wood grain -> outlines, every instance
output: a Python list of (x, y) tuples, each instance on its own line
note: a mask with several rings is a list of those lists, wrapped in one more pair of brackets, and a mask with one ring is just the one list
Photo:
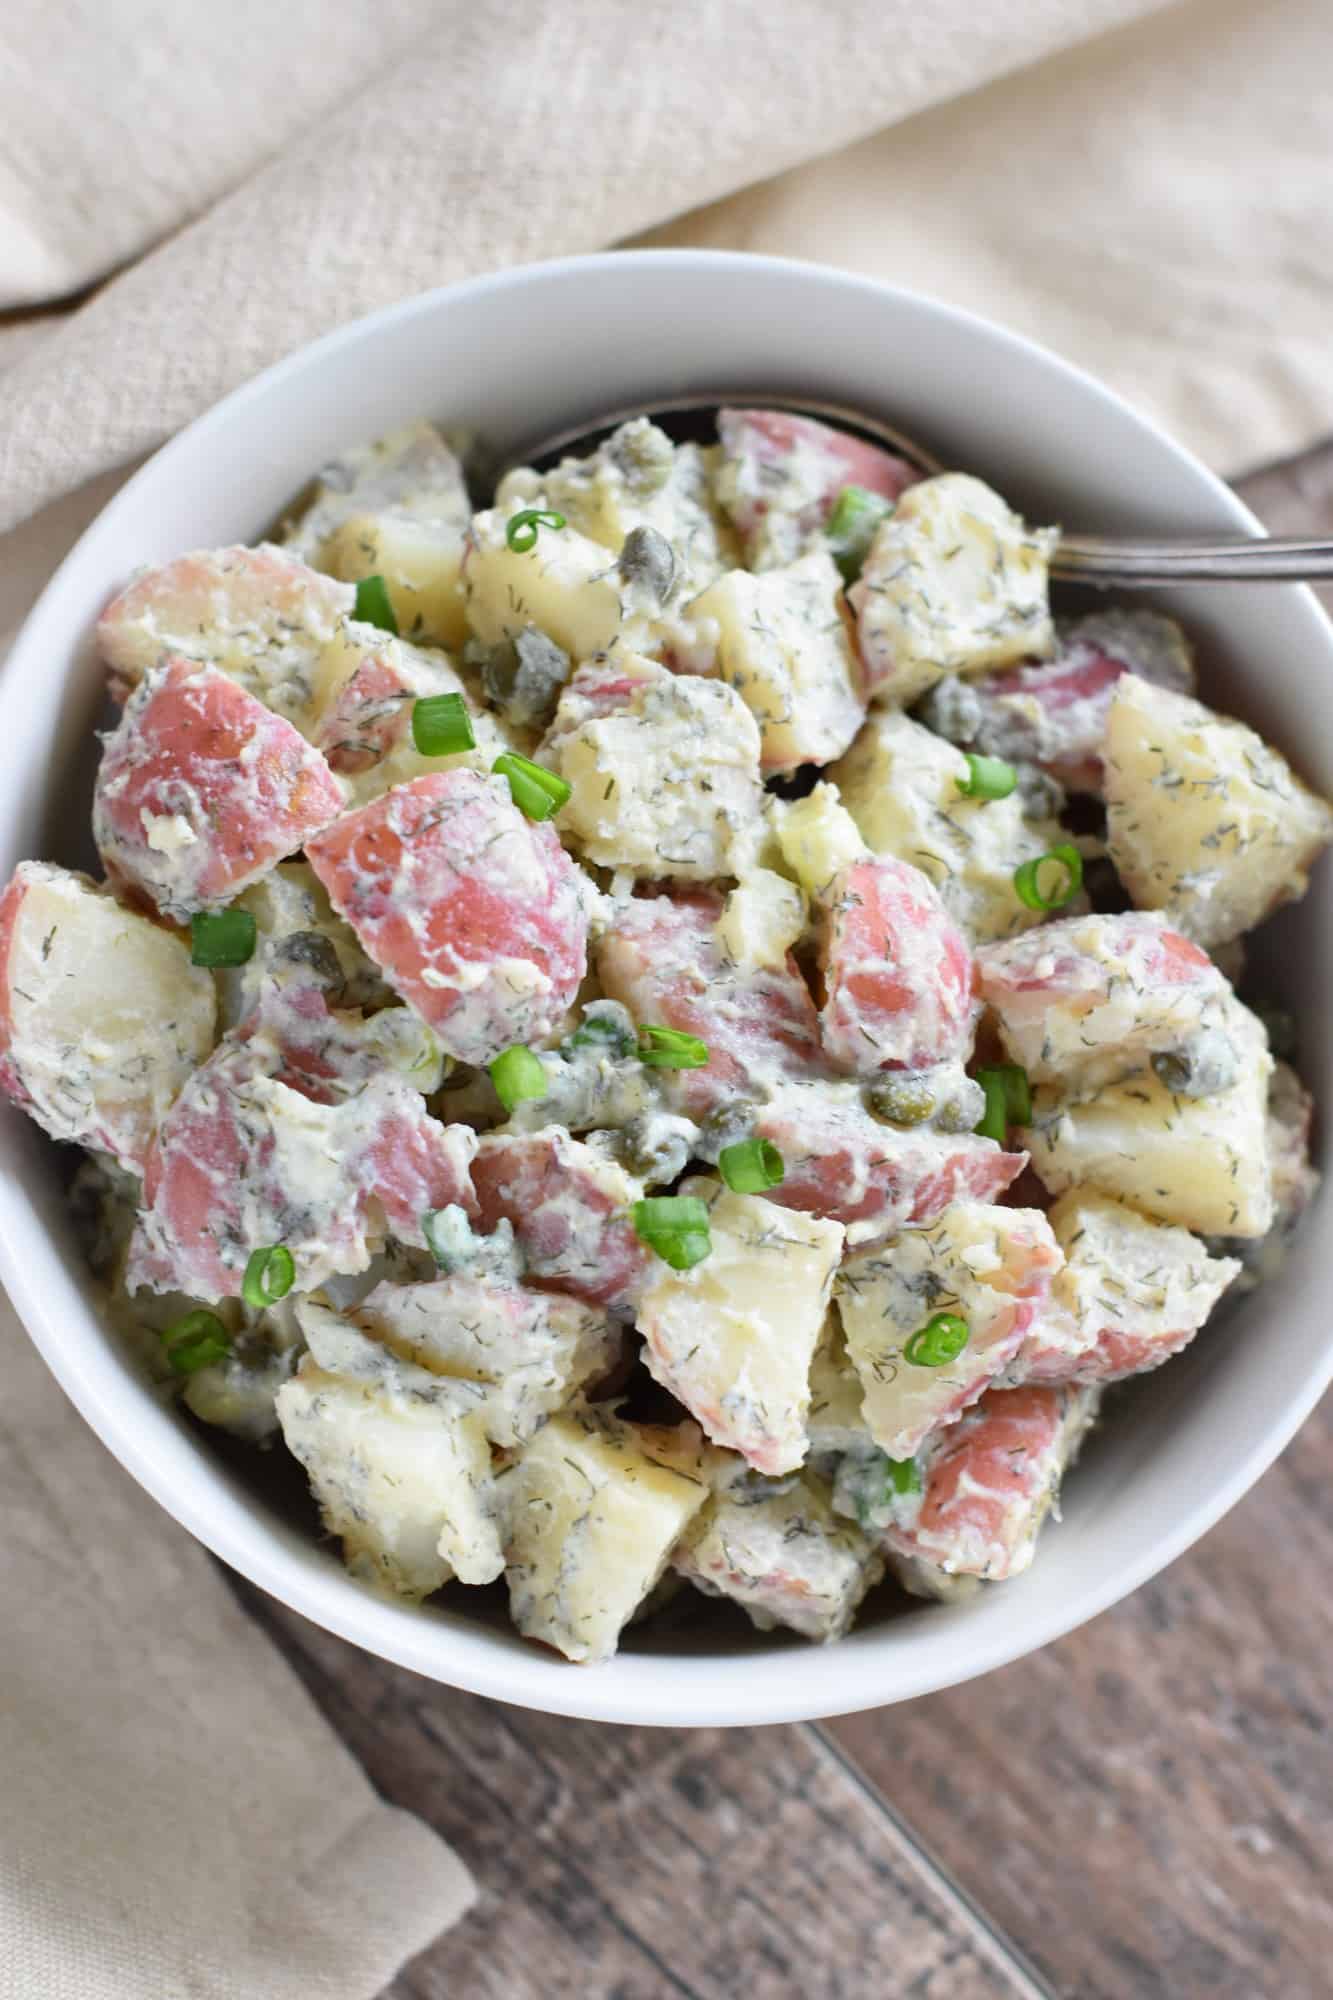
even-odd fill
[[(1333, 1570), (1333, 1420), (1322, 1412), (1248, 1498), (1191, 1553), (1121, 1606), (1041, 1654), (970, 1686), (894, 1709), (833, 1722), (829, 1730), (1000, 1926), (1019, 1942), (1060, 1992), (1084, 2000), (1326, 2000), (1333, 1988), (1333, 1911), (1328, 1894), (1333, 1825), (1333, 1741), (1328, 1716), (1333, 1625), (1325, 1579)], [(1240, 489), (1273, 532), (1333, 531), (1333, 445), (1242, 481)]]
[(806, 2000), (1042, 2000), (1042, 1992), (918, 1851), (876, 1798), (809, 1727), (690, 1732), (621, 1728), (545, 1717), (452, 1692), (359, 1652), (231, 1579), (250, 1611), (268, 1628), (385, 1796), (421, 1815), (460, 1852), (483, 1886), (481, 1907), (402, 1972), (382, 2000), (668, 2000)]

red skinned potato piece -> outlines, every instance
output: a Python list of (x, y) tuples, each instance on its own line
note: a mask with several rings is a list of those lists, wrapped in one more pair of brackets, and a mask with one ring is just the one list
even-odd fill
[(182, 938), (120, 904), (105, 887), (50, 863), (21, 862), (0, 899), (0, 1088), (54, 1138), (105, 1151), (136, 1173), (141, 1172), (152, 1134), (194, 1068), (206, 1058), (213, 1042), (217, 998), (210, 973), (193, 966)]
[(966, 941), (946, 911), (933, 884), (920, 869), (887, 855), (854, 862), (834, 875), (821, 911), (820, 964), (826, 987), (819, 1023), (824, 1049), (839, 1070), (866, 1076), (886, 1067), (918, 1068), (966, 1057), (971, 1045), (974, 1016), (972, 957)]
[(638, 1022), (667, 1026), (695, 1035), (708, 1046), (709, 1063), (699, 1069), (657, 1072), (675, 1108), (696, 1119), (729, 1102), (761, 1093), (775, 1080), (816, 1078), (826, 1075), (813, 999), (792, 955), (780, 966), (739, 967), (723, 953), (715, 931), (725, 900), (715, 891), (703, 890), (635, 898), (622, 904), (595, 949), (597, 973), (605, 994), (623, 1003)]
[(168, 655), (213, 664), (291, 720), (300, 715), (310, 697), (312, 668), (323, 645), (332, 637), (339, 620), (352, 614), (356, 588), (312, 569), (282, 549), (264, 544), (193, 552), (141, 573), (107, 607), (98, 622), (97, 643), (116, 680), (132, 686)]
[(142, 890), (164, 914), (182, 922), (198, 911), (225, 904), (343, 811), (343, 793), (324, 759), (291, 726), (218, 669), (177, 658), (147, 674), (129, 698), (118, 726), (105, 741), (94, 797), (93, 831), (108, 872)]
[[(792, 559), (806, 539), (824, 525), (842, 488), (854, 483), (893, 502), (921, 473), (906, 460), (815, 419), (779, 411), (756, 409), (723, 409), (717, 424), (724, 457), (720, 483), (725, 508), (746, 541), (748, 557), (764, 554), (765, 544), (778, 541), (777, 560)], [(791, 546), (783, 550), (779, 539), (785, 531)]]
[(930, 1222), (955, 1200), (998, 1201), (1026, 1164), (1027, 1154), (1007, 1154), (993, 1141), (970, 1133), (948, 1134), (922, 1128), (900, 1130), (874, 1120), (851, 1085), (835, 1089), (787, 1085), (776, 1090), (771, 1101), (758, 1107), (755, 1131), (781, 1151), (786, 1172), (781, 1186), (766, 1191), (768, 1200), (838, 1220), (847, 1228), (849, 1247), (872, 1243), (913, 1224)]
[[(468, 1127), (441, 1125), (429, 1116), (417, 1091), (397, 1073), (373, 1067), (346, 1024), (328, 1014), (324, 1036), (316, 1039), (313, 1007), (290, 1042), (284, 1039), (287, 1015), (262, 1005), (259, 1013), (190, 1078), (150, 1147), (144, 1175), (144, 1206), (131, 1248), (127, 1284), (212, 1299), (238, 1294), (248, 1257), (257, 1248), (283, 1243), (296, 1262), (295, 1289), (306, 1292), (333, 1276), (363, 1270), (384, 1224), (406, 1241), (422, 1245), (424, 1212), (451, 1204), (474, 1207), (468, 1169), (476, 1141)], [(304, 988), (303, 1005), (320, 997)]]
[(465, 1063), (484, 1065), (508, 1046), (540, 1040), (553, 1030), (573, 1001), (586, 968), (587, 906), (584, 884), (550, 824), (532, 824), (514, 806), (505, 780), (457, 769), (423, 776), (348, 814), (307, 845), (307, 855), (333, 903), (387, 979), (432, 1028), (446, 1051)]
[(502, 1218), (510, 1221), (526, 1258), (528, 1282), (621, 1312), (632, 1310), (652, 1265), (652, 1255), (639, 1240), (627, 1210), (643, 1189), (614, 1162), (573, 1138), (560, 1127), (529, 1134), (484, 1136), (479, 1142), (471, 1173), (482, 1227), (490, 1232)]
[(885, 1530), (885, 1545), (902, 1556), (921, 1558), (954, 1573), (974, 1574), (998, 1581), (1018, 1573), (1030, 1564), (1040, 1526), (1058, 1495), (1060, 1480), (1095, 1412), (1097, 1391), (1089, 1388), (1028, 1386), (989, 1392), (943, 1434), (927, 1465), (922, 1505), (911, 1527), (894, 1525)]

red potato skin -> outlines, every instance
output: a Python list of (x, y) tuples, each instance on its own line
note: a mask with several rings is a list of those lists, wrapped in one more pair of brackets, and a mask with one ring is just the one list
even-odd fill
[[(189, 1081), (150, 1145), (144, 1173), (143, 1208), (152, 1220), (155, 1243), (139, 1238), (130, 1283), (212, 1299), (238, 1294), (247, 1256), (261, 1244), (282, 1241), (294, 1254), (297, 1290), (308, 1288), (304, 1259), (317, 1250), (332, 1270), (354, 1271), (362, 1266), (365, 1236), (379, 1209), (392, 1232), (420, 1244), (425, 1211), (453, 1204), (476, 1210), (466, 1164), (472, 1149), (470, 1132), (460, 1150), (457, 1129), (438, 1124), (410, 1084), (378, 1067), (313, 987), (271, 994), (237, 1034), (226, 1039)], [(318, 1105), (354, 1104), (365, 1092), (373, 1114), (355, 1127), (355, 1142), (339, 1161), (344, 1184), (322, 1213), (311, 1213), (301, 1189), (281, 1185), (275, 1131), (242, 1112), (245, 1087), (267, 1075)], [(254, 1242), (245, 1238), (245, 1216), (265, 1212), (267, 1233)]]
[(509, 1220), (527, 1259), (527, 1282), (538, 1288), (563, 1292), (589, 1303), (620, 1312), (631, 1311), (646, 1281), (653, 1260), (616, 1197), (606, 1188), (598, 1155), (559, 1129), (533, 1134), (483, 1136), (472, 1165), (472, 1179), (482, 1227), (491, 1232), (502, 1218)]
[(867, 1076), (887, 1067), (913, 1069), (966, 1056), (971, 1046), (974, 1015), (972, 955), (925, 873), (909, 864), (888, 856), (865, 858), (841, 870), (830, 886), (821, 915), (820, 960), (826, 992), (819, 1018), (824, 1051), (840, 1071)]
[[(1057, 941), (1062, 929), (1058, 923), (1042, 925), (1018, 938), (980, 947), (977, 956), (978, 983), (983, 999), (1003, 1017), (1007, 1001), (1019, 995), (1039, 994), (1056, 1001), (1070, 993), (1080, 994), (1085, 990), (1078, 974), (1083, 956), (1074, 948), (1062, 952)], [(1219, 987), (1221, 980), (1209, 955), (1187, 938), (1132, 910), (1108, 921), (1113, 922), (1126, 954), (1134, 953), (1136, 974), (1144, 981), (1159, 985)], [(1054, 955), (1054, 967), (1037, 970)]]
[[(11, 1056), (14, 1028), (10, 999), (10, 960), (26, 889), (21, 871), (16, 871), (0, 897), (0, 1087), (15, 1105), (28, 1112), (32, 1106), (32, 1099)], [(109, 1145), (105, 1150), (117, 1150)]]
[(298, 628), (311, 621), (329, 631), (340, 617), (351, 615), (356, 588), (309, 568), (304, 562), (269, 544), (258, 547), (235, 545), (223, 549), (191, 552), (139, 575), (106, 606), (97, 623), (97, 641), (100, 654), (113, 674), (133, 684), (154, 661), (146, 657), (142, 622), (149, 620), (175, 636), (203, 629), (220, 614), (230, 622), (239, 603), (261, 604), (274, 621)]
[(1107, 1326), (1098, 1330), (1092, 1343), (1076, 1357), (1058, 1348), (1031, 1347), (1022, 1355), (1021, 1370), (1024, 1383), (1043, 1384), (1074, 1383), (1111, 1383), (1154, 1369), (1189, 1345), (1201, 1328), (1187, 1328), (1156, 1334), (1137, 1334), (1123, 1328)]
[[(462, 1061), (482, 1065), (513, 1044), (539, 1041), (555, 1027), (573, 1001), (586, 968), (587, 918), (579, 877), (551, 825), (529, 823), (512, 803), (504, 783), (462, 768), (418, 777), (344, 817), (307, 845), (308, 858), (337, 909), (392, 985), (436, 1032), (447, 1051)], [(536, 984), (517, 990), (507, 968), (518, 965)]]
[[(751, 461), (760, 467), (781, 465), (799, 447), (816, 450), (828, 469), (813, 503), (811, 526), (820, 526), (828, 517), (841, 489), (853, 483), (892, 502), (921, 477), (919, 470), (901, 458), (856, 437), (808, 417), (762, 409), (729, 409), (719, 412), (718, 431), (726, 458)], [(756, 500), (751, 507), (735, 510), (736, 525), (747, 534), (767, 510), (762, 500)]]
[[(288, 724), (217, 669), (174, 657), (134, 692), (115, 731), (106, 740), (94, 796), (94, 830), (107, 870), (144, 893), (164, 913), (180, 917), (230, 901), (239, 890), (291, 854), (342, 811), (343, 795), (324, 758)], [(173, 872), (171, 859), (150, 848), (143, 815), (170, 817), (180, 811), (196, 835)]]
[(793, 1103), (789, 1098), (759, 1108), (757, 1135), (772, 1142), (784, 1156), (785, 1176), (781, 1186), (767, 1191), (767, 1200), (839, 1221), (856, 1232), (857, 1247), (894, 1234), (902, 1227), (931, 1222), (956, 1200), (998, 1201), (1027, 1165), (1027, 1154), (1007, 1154), (994, 1141), (971, 1134), (901, 1131), (879, 1123), (860, 1107), (830, 1106), (818, 1091)]
[(341, 775), (355, 775), (374, 768), (396, 745), (406, 732), (416, 691), (396, 666), (387, 651), (369, 652), (341, 689), (332, 708), (321, 717), (313, 738), (333, 771)]
[(595, 949), (597, 972), (605, 993), (625, 1005), (638, 1022), (669, 1026), (697, 1036), (709, 1049), (709, 1063), (700, 1069), (662, 1072), (678, 1109), (697, 1120), (722, 1105), (752, 1093), (754, 1080), (772, 1077), (809, 1080), (827, 1075), (813, 999), (793, 957), (789, 953), (783, 966), (740, 971), (726, 964), (714, 930), (725, 905), (720, 894), (707, 889), (635, 898), (623, 906)]
[[(892, 1527), (885, 1531), (884, 1542), (900, 1554), (941, 1562), (965, 1573), (983, 1573), (995, 1581), (1007, 1577), (1022, 1540), (1026, 1514), (1045, 1489), (1067, 1410), (1068, 1389), (1027, 1385), (1015, 1389), (991, 1391), (946, 1430), (927, 1468), (922, 1506), (911, 1529)], [(987, 1549), (985, 1562), (959, 1556), (959, 1537), (964, 1532)]]

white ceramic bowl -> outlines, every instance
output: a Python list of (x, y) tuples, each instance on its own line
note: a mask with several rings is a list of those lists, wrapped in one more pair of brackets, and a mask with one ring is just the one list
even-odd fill
[[(135, 566), (200, 546), (254, 537), (333, 451), (426, 413), (505, 445), (603, 409), (695, 390), (805, 392), (900, 419), (949, 461), (981, 473), (1036, 519), (1084, 529), (1223, 530), (1253, 527), (1252, 517), (1205, 468), (1096, 382), (1030, 343), (924, 298), (813, 266), (718, 253), (613, 254), (526, 268), (413, 299), (330, 335), (241, 388), (162, 450), (118, 495), (83, 536), (33, 611), (0, 681), (0, 731), (8, 779), (0, 792), (0, 868), (27, 856), (83, 858), (100, 679), (91, 641), (95, 616)], [(616, 1661), (594, 1669), (575, 1668), (451, 1604), (415, 1611), (381, 1602), (347, 1579), (337, 1560), (147, 1392), (99, 1324), (63, 1208), (55, 1151), (19, 1113), (0, 1118), (0, 1276), (53, 1371), (103, 1441), (162, 1505), (233, 1567), (325, 1627), (434, 1679), (521, 1704), (592, 1718), (677, 1725), (766, 1723), (881, 1705), (967, 1679), (1028, 1652), (1104, 1609), (1180, 1554), (1243, 1494), (1291, 1437), (1333, 1372), (1328, 1201), (1311, 1216), (1283, 1275), (1154, 1376), (1090, 1443), (1029, 1573), (966, 1604), (867, 1626), (830, 1650), (774, 1639), (632, 1640)], [(1333, 792), (1333, 631), (1306, 590), (1262, 585), (1179, 591), (1169, 602), (1199, 638), (1208, 697), (1259, 725), (1325, 792)], [(1309, 897), (1262, 932), (1253, 955), (1303, 1025), (1303, 1071), (1327, 1105), (1333, 996), (1333, 874), (1321, 866)]]

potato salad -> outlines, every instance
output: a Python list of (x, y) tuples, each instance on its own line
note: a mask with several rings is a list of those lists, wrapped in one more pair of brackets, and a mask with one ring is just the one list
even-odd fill
[(861, 439), (777, 410), (727, 409), (703, 446), (635, 418), (585, 456), (508, 474), (477, 512), (456, 451), (424, 423), (328, 464), (272, 542), (189, 552), (127, 580), (96, 629), (117, 719), (104, 736), (91, 814), (102, 878), (25, 860), (0, 899), (0, 1086), (73, 1156), (71, 1201), (116, 1334), (192, 1419), (296, 1460), (351, 1574), (407, 1603), (502, 1582), (517, 1630), (573, 1662), (596, 1663), (686, 1587), (818, 1642), (840, 1638), (876, 1587), (947, 1601), (1022, 1572), (1104, 1394), (1186, 1348), (1223, 1298), (1269, 1273), (1314, 1191), (1310, 1104), (1281, 1024), (1245, 1002), (1245, 933), (1304, 889), (1333, 812), (1251, 728), (1200, 701), (1188, 635), (1151, 609), (1052, 615), (1047, 568), (1057, 537), (967, 472), (929, 476)]

